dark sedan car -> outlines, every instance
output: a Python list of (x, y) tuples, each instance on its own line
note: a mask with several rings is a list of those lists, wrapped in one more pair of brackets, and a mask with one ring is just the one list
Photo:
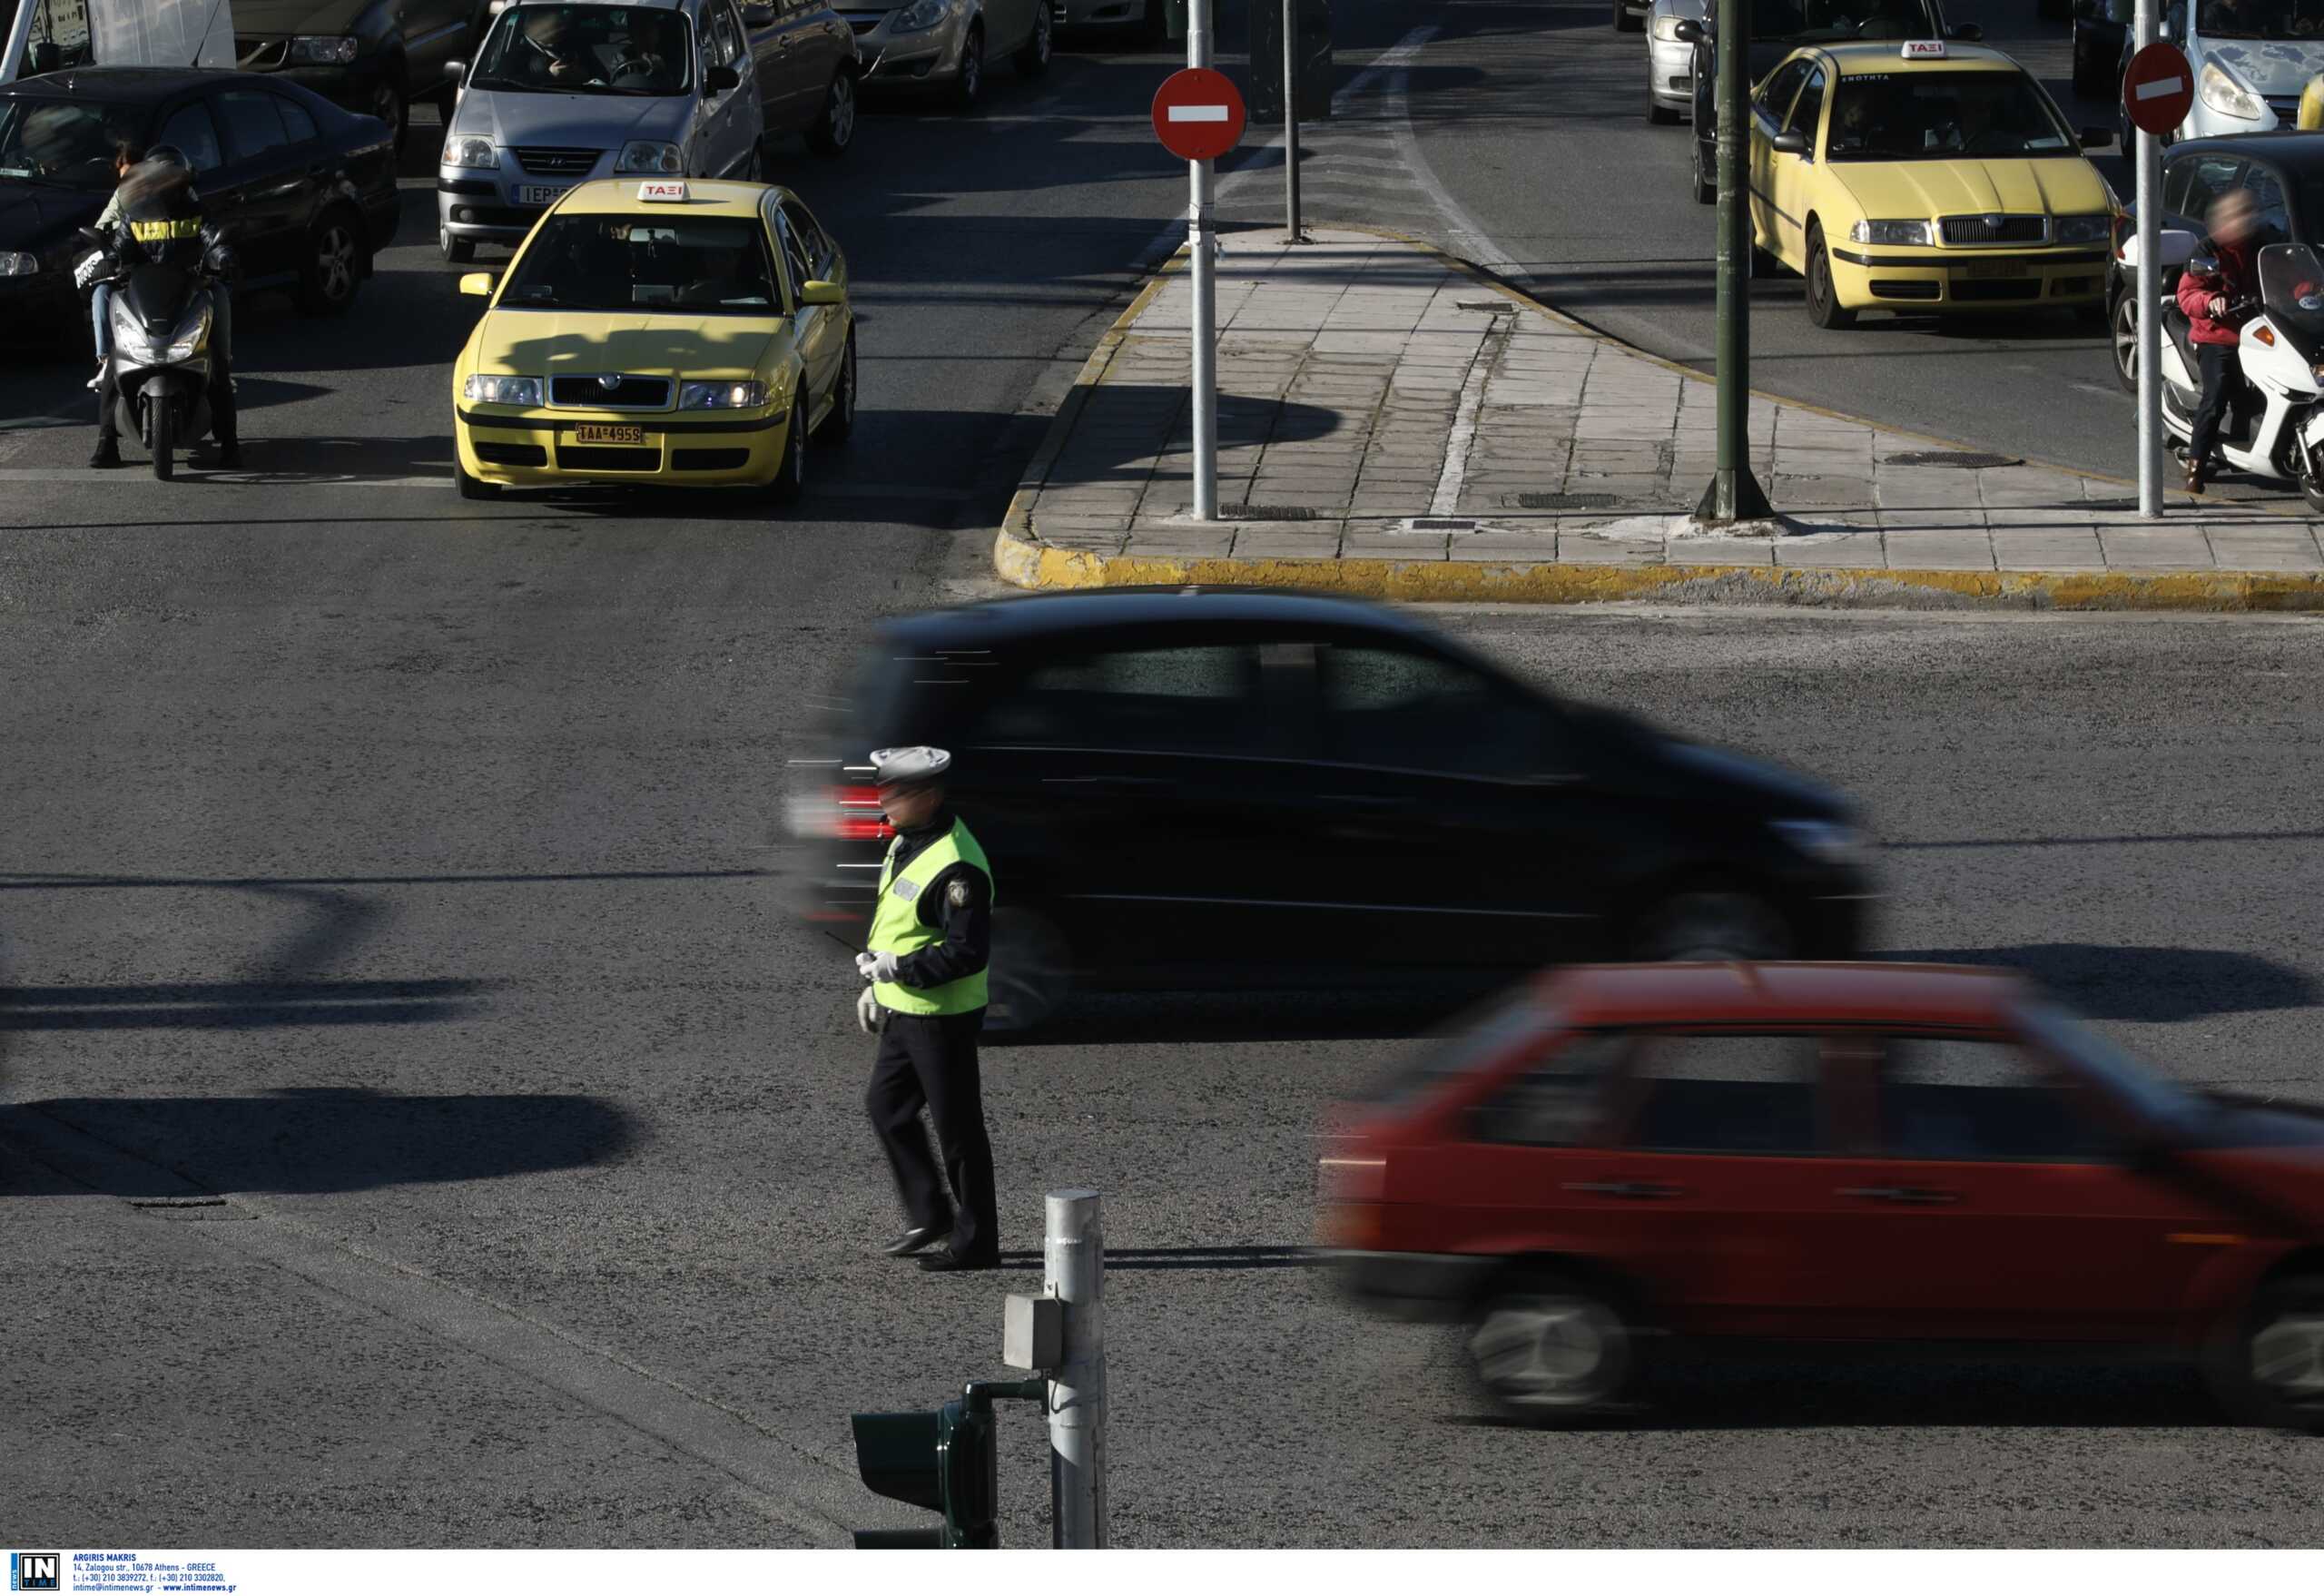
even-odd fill
[(413, 101), (438, 100), (448, 112), (457, 84), (451, 66), (472, 59), (491, 12), (487, 0), (236, 0), (233, 9), (238, 66), (296, 83), (349, 109), (376, 116), (388, 123), (399, 150), (409, 127), (409, 109)]
[(114, 141), (180, 148), (192, 163), (207, 216), (224, 226), (241, 258), (242, 291), (288, 286), (310, 314), (343, 311), (396, 228), (399, 208), (388, 131), (376, 119), (350, 114), (301, 88), (237, 73), (166, 68), (78, 68), (20, 82), (0, 91), (0, 328), (20, 341), (85, 340), (85, 302), (73, 283), (73, 263), (87, 251), (76, 230), (94, 223), (114, 188)]
[(888, 837), (865, 757), (878, 746), (930, 743), (954, 752), (953, 800), (995, 862), (998, 896), (991, 961), (995, 1028), (1029, 1026), (1051, 1011), (1071, 982), (1171, 990), (1471, 984), (1561, 959), (1846, 955), (1860, 946), (1870, 893), (1848, 805), (1836, 794), (1775, 767), (1679, 740), (1619, 714), (1545, 696), (1421, 619), (1367, 603), (1293, 593), (1194, 588), (1029, 596), (894, 622), (871, 645), (812, 758), (793, 764), (792, 883), (807, 915), (834, 930), (865, 921)]

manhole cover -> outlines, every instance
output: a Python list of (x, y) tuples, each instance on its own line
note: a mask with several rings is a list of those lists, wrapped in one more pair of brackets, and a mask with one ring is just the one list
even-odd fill
[(1410, 521), (1410, 527), (1415, 531), (1438, 532), (1474, 532), (1478, 523), (1469, 518), (1419, 517)]
[(1242, 504), (1225, 507), (1222, 518), (1243, 520), (1300, 521), (1316, 519), (1318, 511), (1309, 507), (1271, 506)]
[(2013, 467), (2024, 464), (2022, 459), (1995, 454), (1972, 451), (1914, 451), (1888, 457), (1880, 463), (1884, 465), (1929, 467), (1973, 469)]
[(1560, 510), (1608, 508), (1616, 505), (1618, 497), (1610, 493), (1576, 492), (1572, 493), (1525, 493), (1515, 496), (1513, 502), (1516, 507), (1535, 510)]

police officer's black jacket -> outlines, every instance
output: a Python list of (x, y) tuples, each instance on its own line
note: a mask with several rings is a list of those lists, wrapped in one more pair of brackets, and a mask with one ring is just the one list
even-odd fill
[[(942, 872), (917, 895), (917, 915), (921, 924), (942, 932), (942, 941), (898, 959), (897, 979), (902, 985), (925, 990), (967, 977), (986, 968), (990, 955), (992, 883), (983, 871), (964, 860)], [(957, 818), (947, 807), (923, 827), (900, 831), (889, 879), (902, 874), (911, 861), (933, 842), (950, 833)]]

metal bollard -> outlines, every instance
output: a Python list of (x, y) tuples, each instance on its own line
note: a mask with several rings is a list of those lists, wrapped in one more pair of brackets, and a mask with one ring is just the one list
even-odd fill
[(1106, 1485), (1106, 1392), (1103, 1307), (1103, 1241), (1098, 1193), (1078, 1189), (1049, 1193), (1046, 1199), (1045, 1287), (1048, 1295), (1063, 1305), (1059, 1361), (1050, 1381), (1049, 1408), (1052, 1458), (1053, 1546), (1061, 1549), (1101, 1549), (1108, 1545)]

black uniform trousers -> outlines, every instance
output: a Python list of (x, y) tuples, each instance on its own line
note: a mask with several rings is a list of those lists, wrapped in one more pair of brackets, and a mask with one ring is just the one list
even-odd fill
[[(998, 1252), (997, 1197), (992, 1153), (982, 1111), (977, 1039), (986, 1010), (944, 1015), (887, 1013), (864, 1105), (889, 1160), (910, 1227), (943, 1227), (950, 1217), (950, 1250), (964, 1257), (989, 1259)], [(949, 1203), (918, 1115), (924, 1103), (933, 1121), (952, 1196)]]

